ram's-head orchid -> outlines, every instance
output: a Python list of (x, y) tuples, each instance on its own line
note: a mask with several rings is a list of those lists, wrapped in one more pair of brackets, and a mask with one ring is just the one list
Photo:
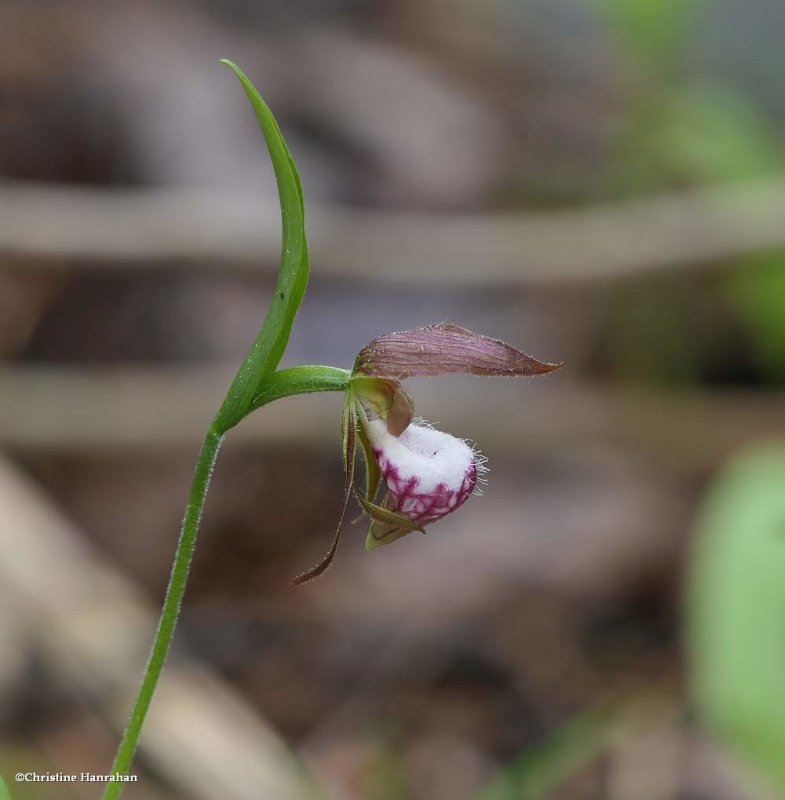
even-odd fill
[[(349, 500), (353, 492), (370, 522), (366, 543), (368, 550), (388, 544), (413, 531), (420, 531), (462, 506), (473, 492), (484, 469), (484, 459), (467, 442), (414, 420), (414, 404), (401, 382), (411, 377), (462, 373), (493, 377), (538, 375), (556, 370), (560, 365), (541, 362), (504, 343), (446, 323), (380, 336), (361, 350), (351, 371), (339, 367), (307, 365), (279, 369), (309, 279), (310, 263), (305, 224), (305, 199), (299, 174), (275, 117), (247, 76), (232, 61), (224, 60), (239, 80), (252, 106), (271, 159), (279, 194), (281, 214), (281, 261), (267, 316), (206, 431), (196, 465), (160, 617), (147, 666), (112, 767), (111, 775), (128, 776), (145, 721), (169, 651), (183, 600), (211, 477), (225, 435), (252, 413), (274, 401), (301, 394), (336, 391), (346, 393), (342, 419), (342, 441), (345, 472), (344, 495), (339, 524), (328, 553), (320, 563), (293, 579), (296, 585), (322, 575), (335, 557)], [(363, 489), (355, 488), (356, 451), (363, 453), (367, 467)], [(102, 800), (118, 800), (124, 783), (117, 779), (107, 783)]]
[[(484, 457), (466, 441), (414, 419), (414, 403), (400, 382), (408, 378), (456, 374), (469, 374), (494, 377), (519, 377), (547, 374), (562, 365), (542, 362), (501, 341), (483, 336), (451, 324), (440, 324), (388, 334), (373, 340), (358, 355), (348, 384), (342, 418), (342, 442), (345, 472), (344, 499), (339, 523), (330, 549), (320, 563), (296, 577), (293, 582), (300, 585), (322, 574), (330, 565), (336, 553), (350, 496), (353, 492), (370, 522), (365, 548), (371, 550), (394, 541), (414, 531), (425, 533), (425, 527), (459, 508), (477, 488), (477, 484), (486, 469)], [(354, 481), (357, 449), (365, 458), (365, 486), (359, 491)]]

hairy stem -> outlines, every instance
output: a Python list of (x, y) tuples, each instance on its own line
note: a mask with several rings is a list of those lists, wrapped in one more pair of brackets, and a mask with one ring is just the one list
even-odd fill
[[(205, 436), (197, 462), (163, 606), (153, 644), (138, 694), (127, 726), (111, 769), (112, 774), (127, 774), (131, 766), (146, 717), (170, 648), (186, 587), (208, 488), (223, 437), (210, 426)], [(120, 797), (124, 784), (120, 782), (109, 782), (104, 790), (103, 800), (114, 800)]]
[[(211, 476), (225, 432), (214, 420), (208, 429), (199, 454), (167, 589), (155, 637), (138, 694), (111, 770), (112, 774), (128, 775), (139, 742), (144, 722), (160, 678), (171, 644), (182, 604)], [(272, 373), (262, 380), (249, 411), (278, 399), (297, 394), (332, 391), (346, 391), (351, 373), (342, 369), (319, 366), (293, 368)], [(117, 781), (107, 783), (102, 800), (115, 800), (120, 797), (125, 783)]]

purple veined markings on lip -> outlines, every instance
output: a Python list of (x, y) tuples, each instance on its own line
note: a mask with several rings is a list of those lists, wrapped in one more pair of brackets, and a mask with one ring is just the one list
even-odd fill
[(422, 524), (435, 522), (460, 507), (477, 488), (479, 479), (487, 470), (484, 458), (464, 440), (433, 428), (420, 420), (414, 421), (397, 437), (389, 433), (384, 422), (379, 419), (365, 422), (365, 428), (388, 491), (385, 507)]

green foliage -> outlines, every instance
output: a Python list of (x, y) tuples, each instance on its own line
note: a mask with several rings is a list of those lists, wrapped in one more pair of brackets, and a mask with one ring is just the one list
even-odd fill
[(687, 638), (693, 687), (699, 708), (708, 724), (715, 729), (741, 758), (764, 774), (778, 791), (785, 791), (785, 697), (782, 684), (785, 674), (785, 444), (757, 448), (734, 460), (710, 491), (699, 518), (687, 585)]
[[(754, 180), (782, 173), (785, 161), (781, 144), (771, 128), (742, 98), (722, 92), (705, 89), (674, 96), (671, 100), (659, 140), (663, 158), (667, 158), (671, 173), (691, 176), (694, 180), (726, 183)], [(780, 252), (746, 258), (731, 274), (725, 286), (728, 298), (735, 308), (746, 330), (754, 355), (763, 374), (776, 381), (785, 381), (785, 257)]]
[[(628, 114), (609, 175), (612, 190), (623, 195), (657, 191), (677, 186), (689, 186), (747, 181), (781, 174), (785, 165), (781, 142), (771, 124), (741, 95), (706, 84), (689, 84), (686, 66), (689, 50), (689, 35), (695, 31), (702, 0), (594, 0), (598, 9), (624, 52), (624, 74), (631, 74)], [(733, 271), (725, 286), (725, 296), (736, 311), (761, 374), (777, 382), (785, 380), (785, 255), (772, 253), (744, 259)], [(669, 335), (685, 361), (698, 361), (692, 337)], [(630, 327), (623, 314), (618, 320), (620, 340), (626, 338)], [(665, 316), (676, 320), (679, 308), (660, 305)], [(641, 352), (633, 330), (627, 350)], [(652, 367), (650, 378), (662, 376), (656, 362)], [(650, 329), (643, 337), (654, 341), (658, 333)], [(667, 352), (665, 361), (678, 364)]]
[(650, 75), (657, 75), (661, 78), (670, 73), (674, 62), (678, 62), (697, 12), (703, 5), (704, 0), (594, 0), (595, 5), (627, 53), (630, 60), (647, 69)]
[(694, 85), (676, 89), (663, 97), (660, 104), (659, 124), (651, 131), (652, 142), (649, 149), (671, 176), (691, 179), (695, 182), (721, 183), (750, 180), (767, 177), (780, 171), (783, 165), (780, 144), (771, 127), (764, 118), (741, 97), (709, 85)]
[(285, 350), (296, 315), (304, 295), (309, 276), (309, 256), (306, 238), (303, 193), (298, 172), (274, 116), (254, 86), (241, 70), (231, 61), (223, 60), (234, 72), (240, 81), (250, 101), (260, 126), (271, 158), (278, 187), (282, 216), (282, 248), (278, 278), (267, 316), (245, 361), (240, 368), (214, 421), (214, 429), (221, 434), (238, 423), (251, 409), (252, 400), (263, 378), (275, 370)]
[(11, 800), (11, 795), (1, 775), (0, 776), (0, 800)]
[[(758, 179), (782, 173), (785, 163), (781, 142), (768, 124), (742, 98), (715, 91), (706, 90), (683, 95), (672, 104), (668, 127), (660, 138), (671, 154), (673, 165), (700, 179), (716, 182), (733, 182)], [(732, 273), (726, 284), (727, 295), (743, 322), (760, 369), (769, 379), (785, 382), (785, 255), (774, 253), (746, 258)]]
[(521, 756), (499, 773), (493, 781), (476, 795), (475, 800), (535, 800), (546, 797), (568, 778), (590, 764), (618, 739), (620, 730), (616, 714), (609, 708), (588, 711), (564, 725), (540, 743), (526, 750)]
[(745, 323), (749, 340), (761, 371), (769, 378), (779, 383), (785, 383), (785, 256), (773, 254), (749, 259), (729, 277), (727, 286), (730, 297)]

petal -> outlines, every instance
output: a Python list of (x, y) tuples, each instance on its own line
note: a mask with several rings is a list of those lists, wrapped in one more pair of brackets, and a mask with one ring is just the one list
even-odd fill
[(354, 367), (355, 374), (402, 380), (411, 377), (434, 376), (451, 373), (503, 377), (515, 377), (545, 374), (558, 369), (562, 364), (542, 362), (502, 341), (477, 334), (455, 325), (443, 323), (415, 329), (387, 334), (372, 340), (359, 354)]

